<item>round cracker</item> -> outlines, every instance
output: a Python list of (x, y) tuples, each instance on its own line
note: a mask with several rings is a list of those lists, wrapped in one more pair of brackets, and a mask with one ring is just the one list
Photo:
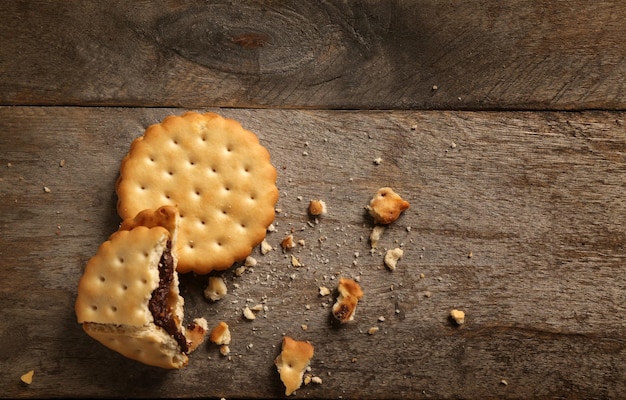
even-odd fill
[(118, 198), (117, 210), (122, 219), (132, 218), (145, 209), (156, 209), (164, 205), (176, 205), (181, 213), (176, 251), (178, 255), (178, 273), (192, 272), (206, 274), (214, 270), (223, 270), (246, 258), (265, 237), (267, 228), (274, 220), (278, 190), (276, 186), (277, 171), (271, 163), (269, 151), (260, 144), (256, 135), (245, 129), (236, 121), (211, 113), (188, 112), (180, 116), (170, 116), (146, 129), (144, 135), (134, 140), (128, 153), (122, 161), (116, 187)]

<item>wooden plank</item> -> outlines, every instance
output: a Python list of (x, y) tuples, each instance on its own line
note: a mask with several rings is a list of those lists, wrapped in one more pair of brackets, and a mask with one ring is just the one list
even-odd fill
[(101, 105), (124, 106), (373, 109), (522, 109), (535, 110), (626, 109), (626, 9), (620, 0), (521, 1), (517, 0), (447, 1), (344, 2), (340, 0), (271, 2), (191, 1), (128, 2), (122, 1), (87, 2), (74, 0), (61, 2), (13, 1), (4, 5), (0, 28), (0, 105)]
[[(85, 263), (118, 224), (113, 186), (121, 158), (146, 126), (182, 109), (51, 107), (0, 107), (0, 272), (4, 280), (0, 288), (0, 387), (5, 398), (72, 397), (195, 397), (260, 398), (283, 397), (283, 389), (273, 365), (283, 334), (312, 341), (316, 349), (310, 372), (324, 381), (301, 388), (296, 397), (335, 398), (616, 398), (626, 392), (626, 333), (624, 322), (626, 291), (626, 238), (624, 188), (626, 180), (626, 112), (362, 112), (217, 109), (257, 133), (279, 171), (280, 209), (268, 241), (276, 247), (289, 231), (306, 244), (291, 250), (304, 266), (292, 268), (287, 254), (278, 249), (264, 256), (254, 251), (259, 264), (238, 278), (231, 269), (223, 274), (230, 290), (226, 299), (210, 304), (201, 297), (207, 277), (183, 276), (181, 282), (188, 317), (205, 316), (212, 326), (222, 319), (230, 324), (233, 335), (231, 358), (221, 357), (216, 346), (206, 345), (193, 353), (188, 367), (179, 371), (160, 371), (123, 358), (90, 339), (76, 323), (73, 308), (77, 282)], [(405, 254), (393, 273), (382, 265), (382, 253), (370, 253), (367, 238), (373, 225), (363, 209), (377, 188), (390, 185), (411, 203), (411, 208), (384, 232), (380, 248), (403, 247)], [(353, 323), (336, 329), (329, 321), (331, 298), (318, 295), (319, 286), (334, 288), (340, 275), (359, 278), (365, 293)], [(308, 199), (324, 198), (330, 212), (315, 223), (308, 220), (305, 210)], [(242, 319), (241, 308), (258, 303), (268, 306), (253, 322)], [(467, 312), (467, 323), (454, 328), (446, 316), (453, 307)], [(19, 376), (32, 369), (36, 372), (31, 386), (20, 385)], [(380, 329), (375, 335), (367, 334), (374, 325)]]

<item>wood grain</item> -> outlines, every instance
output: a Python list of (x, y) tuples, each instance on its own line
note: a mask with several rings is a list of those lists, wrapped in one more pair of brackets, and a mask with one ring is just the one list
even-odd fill
[(79, 1), (48, 2), (23, 0), (4, 3), (0, 27), (0, 105), (101, 105), (120, 106), (366, 109), (479, 109), (571, 110), (596, 109), (623, 110), (626, 104), (626, 9), (621, 1), (544, 1), (494, 0), (470, 2), (457, 0), (435, 1), (285, 1), (232, 2), (227, 0), (178, 2)]
[[(171, 108), (28, 107), (0, 107), (0, 272), (4, 280), (0, 290), (0, 361), (2, 398), (68, 397), (154, 397), (257, 398), (283, 397), (283, 389), (273, 365), (283, 334), (312, 341), (316, 349), (310, 372), (324, 381), (298, 390), (297, 398), (618, 398), (626, 392), (626, 331), (623, 318), (626, 310), (626, 240), (624, 186), (626, 179), (626, 114), (622, 112), (588, 112), (338, 111), (210, 109), (236, 119), (258, 134), (279, 171), (280, 209), (268, 241), (276, 247), (288, 232), (306, 243), (291, 251), (304, 265), (295, 269), (280, 248), (264, 256), (254, 251), (259, 264), (238, 278), (231, 269), (224, 274), (230, 294), (217, 304), (202, 299), (206, 277), (185, 275), (181, 283), (188, 317), (206, 316), (212, 326), (222, 319), (232, 327), (232, 356), (224, 359), (213, 345), (204, 346), (192, 354), (190, 365), (181, 371), (161, 371), (127, 360), (90, 339), (76, 323), (73, 308), (77, 282), (86, 262), (117, 225), (114, 186), (120, 161), (131, 143), (148, 125), (184, 110)], [(378, 187), (389, 185), (411, 203), (411, 208), (382, 235), (382, 249), (403, 246), (404, 256), (393, 273), (383, 266), (381, 252), (370, 253), (367, 238), (372, 226), (363, 208)], [(353, 323), (339, 328), (330, 323), (329, 307), (334, 297), (319, 297), (319, 286), (335, 287), (338, 276), (358, 277), (365, 292)], [(327, 201), (329, 213), (315, 222), (308, 219), (305, 206), (314, 197)], [(241, 308), (259, 303), (268, 306), (253, 322), (242, 319)], [(455, 328), (446, 317), (453, 307), (466, 311), (467, 323)], [(20, 384), (19, 376), (34, 368), (34, 382), (28, 387)], [(374, 325), (381, 329), (372, 336), (366, 332)], [(243, 39), (256, 44), (257, 36)]]

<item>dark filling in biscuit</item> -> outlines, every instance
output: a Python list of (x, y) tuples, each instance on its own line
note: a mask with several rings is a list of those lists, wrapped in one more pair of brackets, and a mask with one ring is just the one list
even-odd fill
[(166, 249), (164, 250), (158, 265), (159, 273), (159, 286), (153, 291), (152, 296), (149, 302), (149, 309), (153, 316), (156, 325), (162, 328), (176, 340), (180, 347), (183, 353), (187, 353), (189, 349), (186, 338), (182, 332), (178, 329), (172, 309), (168, 303), (168, 298), (170, 293), (170, 289), (173, 281), (174, 268), (174, 261), (171, 252), (171, 242), (168, 241)]

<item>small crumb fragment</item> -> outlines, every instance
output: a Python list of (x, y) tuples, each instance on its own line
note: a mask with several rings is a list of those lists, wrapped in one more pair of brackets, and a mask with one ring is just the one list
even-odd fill
[(209, 337), (210, 341), (218, 345), (226, 345), (230, 344), (231, 340), (231, 334), (228, 326), (224, 321), (220, 321), (218, 325), (214, 327), (210, 333)]
[(382, 159), (381, 157), (378, 157), (374, 159), (374, 164), (379, 165), (381, 164), (383, 160)]
[(248, 320), (254, 320), (256, 317), (253, 311), (247, 306), (243, 308), (243, 316)]
[(322, 378), (317, 376), (313, 376), (315, 377), (312, 377), (311, 381), (316, 384), (322, 384)]
[(370, 201), (369, 205), (366, 208), (374, 220), (374, 224), (380, 224), (387, 225), (398, 219), (401, 213), (410, 207), (411, 205), (392, 189), (388, 187), (384, 187), (379, 189)]
[(267, 232), (275, 232), (276, 228), (275, 228), (274, 224), (270, 224), (267, 229)]
[(312, 380), (312, 376), (309, 374), (308, 374), (304, 377), (303, 381), (304, 385), (306, 385), (310, 384)]
[(212, 276), (208, 278), (208, 283), (203, 293), (205, 298), (212, 301), (217, 301), (222, 299), (226, 296), (227, 292), (227, 287), (222, 277)]
[(220, 353), (222, 356), (226, 356), (230, 353), (230, 349), (228, 345), (225, 344), (220, 346)]
[(311, 200), (309, 204), (308, 213), (313, 216), (318, 216), (323, 215), (327, 213), (326, 203), (322, 200)]
[(380, 316), (378, 319), (379, 322), (384, 322), (386, 320), (384, 316)]
[(339, 295), (332, 308), (333, 315), (340, 323), (345, 323), (353, 320), (358, 302), (363, 297), (363, 292), (359, 284), (354, 280), (347, 278), (339, 278), (338, 289)]
[(437, 85), (433, 85), (432, 88), (433, 92), (434, 91), (438, 90), (438, 86)]
[(368, 333), (369, 335), (373, 335), (377, 333), (379, 331), (379, 327), (375, 326), (369, 328)]
[(370, 235), (370, 245), (372, 249), (376, 249), (378, 245), (378, 243), (386, 227), (383, 225), (375, 225), (372, 230), (371, 234)]
[(23, 383), (29, 385), (31, 384), (33, 380), (34, 370), (31, 370), (21, 376), (20, 378)]
[(238, 267), (235, 270), (235, 275), (238, 277), (242, 276), (245, 273), (246, 267), (243, 265)]
[(508, 385), (508, 382), (506, 380), (502, 379), (500, 382), (501, 385), (506, 386)]
[(291, 234), (287, 236), (281, 241), (281, 247), (284, 249), (282, 250), (287, 250), (291, 249), (296, 246), (295, 245), (294, 239), (292, 234)]
[(332, 292), (327, 287), (323, 286), (321, 287), (319, 287), (319, 293), (321, 297), (326, 296), (330, 294)]
[(303, 331), (307, 331), (308, 330), (308, 326), (307, 324), (303, 324), (302, 323), (301, 328)]
[(387, 251), (384, 257), (384, 263), (387, 267), (389, 269), (392, 271), (396, 270), (397, 262), (402, 258), (403, 254), (403, 250), (400, 248), (395, 248)]
[(186, 335), (189, 343), (189, 353), (193, 352), (197, 348), (204, 342), (208, 332), (208, 324), (205, 318), (201, 317), (193, 319), (193, 323), (188, 326), (186, 330)]
[(473, 253), (471, 250), (468, 254), (468, 258), (472, 258), (473, 257)]
[(49, 187), (45, 186), (44, 185), (43, 189), (45, 193), (50, 193), (51, 191), (51, 189)]
[(291, 263), (293, 267), (301, 267), (302, 265), (300, 261), (293, 255), (291, 255)]
[(261, 252), (264, 256), (265, 255), (274, 249), (272, 247), (266, 240), (263, 240), (261, 243)]
[(244, 266), (247, 267), (253, 267), (257, 265), (257, 261), (254, 257), (250, 256), (247, 256), (244, 262)]
[(450, 316), (453, 321), (458, 325), (460, 325), (464, 324), (465, 320), (465, 313), (460, 310), (454, 309), (450, 312)]

